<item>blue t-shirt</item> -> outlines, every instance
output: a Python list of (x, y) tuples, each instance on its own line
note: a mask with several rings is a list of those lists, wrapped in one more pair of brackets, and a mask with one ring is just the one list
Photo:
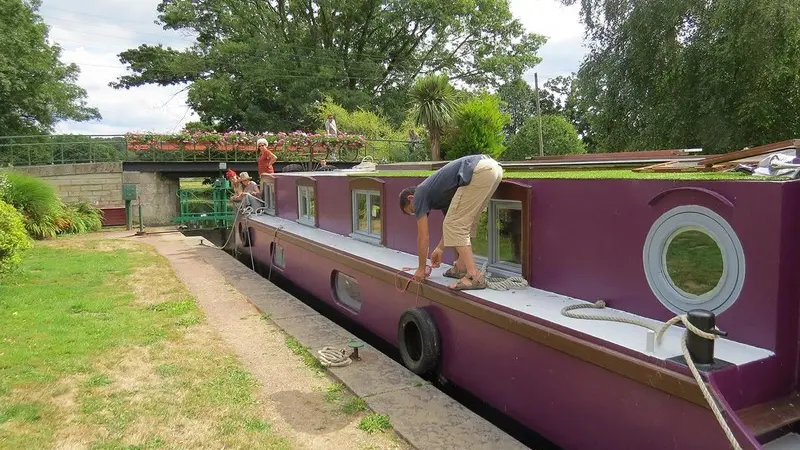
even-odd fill
[(480, 155), (470, 155), (451, 161), (431, 175), (415, 188), (413, 203), (416, 217), (419, 218), (433, 210), (442, 210), (445, 216), (457, 189), (470, 183), (475, 167), (480, 160), (489, 157)]

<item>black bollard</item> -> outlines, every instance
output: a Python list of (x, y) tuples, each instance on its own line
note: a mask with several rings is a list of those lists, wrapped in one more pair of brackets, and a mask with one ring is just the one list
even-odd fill
[[(715, 344), (714, 340), (706, 339), (688, 330), (687, 343), (687, 349), (694, 363), (707, 365), (714, 364), (714, 348)], [(715, 314), (710, 311), (699, 309), (688, 311), (687, 316), (688, 320), (692, 325), (705, 332), (724, 336), (728, 334), (715, 329)]]

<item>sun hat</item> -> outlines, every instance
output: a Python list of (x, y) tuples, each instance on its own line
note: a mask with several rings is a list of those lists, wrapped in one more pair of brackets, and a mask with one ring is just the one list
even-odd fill
[(239, 174), (239, 179), (242, 180), (251, 180), (253, 179), (249, 176), (248, 172), (244, 171)]
[(268, 146), (269, 145), (266, 139), (262, 138), (259, 138), (257, 141), (257, 146), (262, 144), (266, 146)]

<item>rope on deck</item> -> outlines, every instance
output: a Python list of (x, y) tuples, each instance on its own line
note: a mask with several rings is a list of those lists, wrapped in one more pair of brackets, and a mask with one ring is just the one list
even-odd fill
[(594, 314), (577, 314), (571, 311), (588, 308), (599, 309), (605, 308), (606, 304), (602, 299), (592, 304), (581, 304), (566, 306), (560, 312), (564, 316), (576, 319), (613, 321), (641, 326), (657, 332), (656, 341), (659, 346), (666, 330), (680, 321), (686, 328), (681, 340), (682, 353), (690, 370), (704, 397), (729, 442), (734, 450), (742, 450), (742, 449), (720, 410), (717, 402), (708, 388), (692, 360), (687, 348), (687, 339), (689, 332), (706, 339), (712, 340), (719, 339), (718, 335), (705, 332), (690, 323), (686, 314), (678, 315), (669, 320), (662, 327), (657, 328), (643, 320), (623, 317), (598, 315)]
[(487, 286), (490, 289), (500, 291), (504, 291), (512, 289), (521, 289), (529, 287), (528, 281), (524, 277), (518, 276), (514, 276), (506, 278), (502, 277), (495, 277), (491, 272), (487, 273), (486, 271), (488, 264), (488, 259), (482, 266), (480, 270), (481, 274), (483, 274), (486, 280)]

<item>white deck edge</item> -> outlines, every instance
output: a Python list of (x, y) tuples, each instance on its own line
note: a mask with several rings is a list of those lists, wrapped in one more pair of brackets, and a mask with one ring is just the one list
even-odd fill
[[(656, 345), (653, 351), (648, 351), (648, 328), (617, 322), (576, 319), (563, 316), (560, 311), (564, 306), (588, 302), (530, 287), (525, 289), (502, 291), (486, 290), (466, 291), (475, 297), (525, 313), (553, 324), (565, 327), (661, 360), (681, 355), (681, 340), (685, 328), (672, 326), (665, 334), (661, 345)], [(262, 223), (272, 227), (280, 227), (283, 231), (344, 252), (367, 259), (397, 270), (406, 267), (416, 267), (418, 256), (363, 242), (346, 236), (301, 224), (295, 221), (268, 215), (252, 215), (246, 220)], [(715, 357), (737, 365), (763, 360), (775, 354), (771, 351), (720, 337), (716, 342)], [(622, 316), (645, 321), (659, 328), (664, 322), (628, 313), (611, 307), (600, 310), (578, 310), (597, 314)], [(442, 275), (450, 266), (444, 264), (439, 268), (434, 269), (428, 281), (443, 286), (454, 283), (452, 279), (447, 278)]]

